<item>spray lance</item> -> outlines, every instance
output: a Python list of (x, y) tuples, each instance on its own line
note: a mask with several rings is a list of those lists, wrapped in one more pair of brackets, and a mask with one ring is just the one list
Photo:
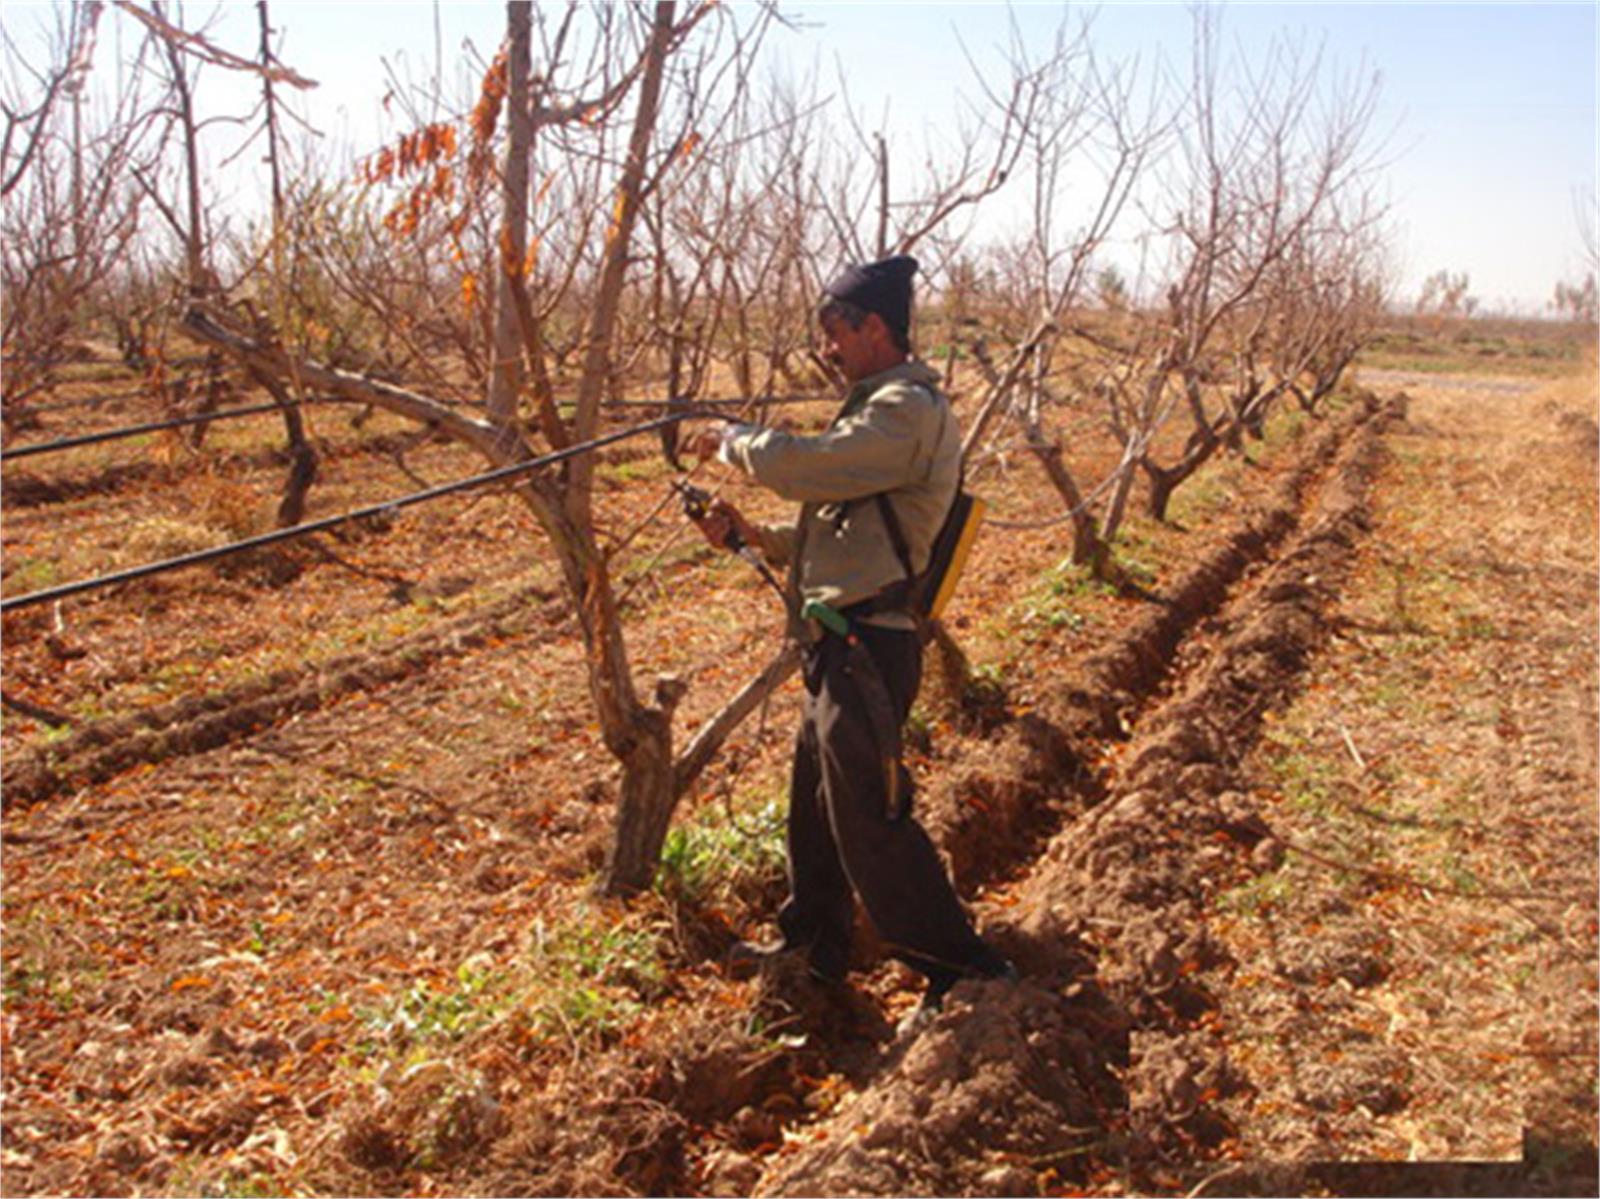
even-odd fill
[[(719, 542), (723, 547), (751, 564), (766, 583), (770, 585), (787, 604), (788, 598), (784, 588), (768, 567), (757, 549), (746, 541), (735, 524), (730, 521), (726, 532)], [(680, 496), (685, 515), (699, 527), (710, 517), (710, 508), (713, 498), (707, 491), (681, 480), (673, 480), (673, 486)]]

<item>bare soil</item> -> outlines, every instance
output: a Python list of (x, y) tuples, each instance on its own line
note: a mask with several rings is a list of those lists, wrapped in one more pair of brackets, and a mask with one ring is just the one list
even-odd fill
[[(1282, 420), (1248, 462), (1229, 458), (1183, 492), (1171, 526), (1136, 521), (1121, 551), (1129, 583), (1105, 589), (1060, 566), (1061, 527), (986, 537), (951, 624), (967, 669), (933, 670), (911, 732), (924, 812), (984, 926), (1023, 968), (1021, 984), (965, 984), (919, 1036), (895, 1035), (916, 988), (864, 938), (852, 986), (835, 992), (784, 969), (738, 978), (721, 960), (734, 937), (759, 933), (781, 895), (780, 812), (794, 692), (745, 730), (682, 811), (657, 892), (626, 906), (593, 899), (615, 780), (587, 713), (577, 644), (528, 522), (501, 500), (449, 502), (273, 560), (184, 576), (6, 620), (6, 693), (73, 717), (68, 729), (5, 715), (3, 1189), (14, 1194), (1595, 1193), (1595, 483), (1593, 378), (1547, 382), (1433, 375), (1395, 380), (1322, 421)], [(167, 538), (256, 521), (275, 480), (270, 422), (218, 438), (230, 458), (81, 453), (7, 496), (6, 593), (101, 569)], [(627, 578), (637, 673), (685, 677), (688, 728), (770, 653), (780, 618), (741, 565), (694, 548), (661, 503), (667, 472), (644, 451), (609, 458), (604, 509)], [(326, 464), (312, 516), (477, 468), (461, 450), (325, 416)], [(1049, 516), (1031, 462), (993, 462), (979, 484), (1008, 518)], [(1107, 452), (1086, 440), (1072, 460), (1087, 470)]]

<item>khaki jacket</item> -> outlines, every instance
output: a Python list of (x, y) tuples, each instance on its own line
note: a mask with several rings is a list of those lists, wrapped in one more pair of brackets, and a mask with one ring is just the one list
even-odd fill
[[(958, 488), (960, 473), (960, 430), (948, 400), (937, 388), (938, 373), (913, 359), (856, 383), (829, 427), (816, 436), (799, 436), (772, 429), (751, 430), (731, 437), (725, 447), (726, 457), (766, 487), (802, 505), (796, 524), (761, 529), (762, 551), (775, 562), (790, 564), (790, 587), (803, 601), (814, 599), (838, 609), (866, 599), (906, 576), (873, 496), (887, 492), (918, 571), (923, 569)], [(868, 623), (901, 628), (915, 627), (908, 614), (886, 613), (871, 617)]]

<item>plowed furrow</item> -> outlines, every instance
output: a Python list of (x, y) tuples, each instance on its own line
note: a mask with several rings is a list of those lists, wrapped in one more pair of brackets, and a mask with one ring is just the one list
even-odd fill
[(347, 694), (392, 683), (411, 676), (444, 659), (469, 654), (495, 640), (536, 630), (547, 640), (561, 635), (567, 610), (544, 593), (524, 589), (486, 607), (370, 652), (342, 655), (319, 664), (283, 670), (218, 691), (186, 697), (131, 714), (95, 721), (50, 746), (16, 753), (6, 762), (2, 785), (5, 806), (36, 804), (74, 788), (101, 782), (135, 766), (201, 753), (237, 741), (286, 716), (318, 709)]
[[(760, 1181), (759, 1193), (1031, 1193), (1060, 1179), (1084, 1180), (1096, 1159), (1152, 1168), (1170, 1148), (1218, 1140), (1226, 1130), (1207, 1110), (1231, 1082), (1226, 1058), (1204, 1029), (1210, 1000), (1194, 982), (1211, 953), (1201, 905), (1208, 892), (1237, 880), (1270, 854), (1269, 830), (1230, 785), (1232, 767), (1258, 730), (1262, 715), (1294, 691), (1305, 661), (1325, 632), (1323, 612), (1366, 522), (1366, 491), (1378, 456), (1378, 421), (1366, 421), (1342, 451), (1301, 532), (1222, 612), (1211, 653), (1191, 664), (1165, 701), (1141, 719), (1125, 762), (1093, 813), (1062, 830), (988, 925), (1024, 970), (1021, 985), (967, 983), (957, 988), (939, 1019), (893, 1058), (880, 1077)], [(1099, 707), (1071, 691), (1055, 700), (1057, 711)], [(1138, 654), (1121, 659), (1131, 677), (1140, 671)]]

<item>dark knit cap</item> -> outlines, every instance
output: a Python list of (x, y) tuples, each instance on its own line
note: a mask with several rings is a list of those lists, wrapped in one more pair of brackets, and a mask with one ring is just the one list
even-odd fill
[(904, 337), (909, 332), (912, 294), (912, 278), (919, 265), (916, 259), (902, 254), (875, 262), (848, 266), (826, 285), (824, 291), (827, 298), (847, 302), (866, 312), (878, 314), (889, 328)]

